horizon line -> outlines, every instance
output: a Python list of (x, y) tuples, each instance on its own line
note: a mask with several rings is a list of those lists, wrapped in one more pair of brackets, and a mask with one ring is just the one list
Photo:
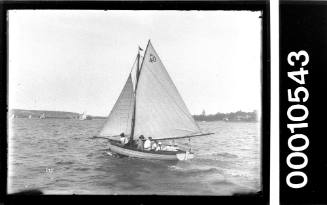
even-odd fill
[[(45, 111), (52, 112), (62, 112), (73, 113), (82, 114), (83, 112), (70, 111), (60, 110), (46, 110), (30, 109), (14, 108), (8, 108), (8, 112), (12, 110), (17, 110), (34, 111), (42, 111), (47, 112)], [(253, 109), (250, 111), (244, 111), (241, 109), (235, 111), (221, 112), (219, 111), (215, 113), (205, 113), (206, 117), (208, 115), (225, 114), (229, 113), (244, 112), (254, 112), (254, 111), (258, 112), (258, 110), (257, 109)], [(89, 114), (86, 112), (87, 115), (101, 117), (106, 117), (110, 114), (103, 115), (91, 114)], [(202, 113), (197, 114), (193, 114), (191, 113), (192, 117), (194, 115), (202, 115)], [(204, 110), (205, 112), (205, 109)]]

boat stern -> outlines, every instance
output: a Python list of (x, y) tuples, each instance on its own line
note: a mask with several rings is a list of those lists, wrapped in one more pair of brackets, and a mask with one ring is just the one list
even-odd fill
[(188, 152), (182, 153), (180, 153), (176, 154), (177, 159), (183, 161), (187, 160), (192, 159), (194, 158), (194, 154), (187, 151)]

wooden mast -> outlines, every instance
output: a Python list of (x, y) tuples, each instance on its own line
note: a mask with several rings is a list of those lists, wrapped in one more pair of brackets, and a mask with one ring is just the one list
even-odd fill
[(139, 65), (140, 53), (138, 49), (137, 61), (137, 65), (136, 78), (135, 86), (134, 97), (133, 101), (134, 99), (134, 105), (132, 119), (131, 127), (131, 131), (130, 140), (128, 141), (132, 142), (133, 140), (134, 134), (135, 118), (136, 102), (136, 90), (138, 81), (139, 73)]
[(130, 141), (132, 141), (134, 137), (135, 122), (136, 106), (136, 95), (137, 87), (141, 70), (144, 60), (147, 49), (150, 42), (150, 40), (149, 40), (145, 51), (144, 54), (142, 63), (141, 68), (139, 64), (140, 58), (140, 46), (138, 50), (137, 61), (137, 66), (136, 79), (134, 95), (134, 106), (131, 127), (132, 125), (131, 130)]

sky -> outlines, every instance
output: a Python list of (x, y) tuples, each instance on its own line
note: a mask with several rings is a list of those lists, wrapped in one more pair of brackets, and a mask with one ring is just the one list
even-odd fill
[(105, 116), (109, 114), (121, 91), (127, 78), (137, 54), (138, 46), (145, 48), (149, 39), (157, 52), (188, 108), (192, 114), (200, 114), (204, 109), (207, 114), (234, 112), (239, 110), (246, 111), (261, 110), (261, 24), (260, 11), (126, 11), (76, 10), (9, 10), (8, 103), (10, 109), (55, 110), (59, 111), (84, 112), (91, 115)]

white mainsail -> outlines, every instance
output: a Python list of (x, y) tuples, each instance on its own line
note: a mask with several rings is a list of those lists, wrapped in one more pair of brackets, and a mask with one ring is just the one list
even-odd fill
[(45, 119), (45, 113), (42, 113), (40, 117), (40, 119)]
[(141, 135), (148, 137), (150, 136), (154, 139), (172, 138), (200, 134), (201, 132), (199, 128), (192, 117), (169, 75), (149, 40), (142, 64), (136, 92), (136, 102), (134, 134), (135, 138)]
[(86, 120), (86, 115), (84, 111), (79, 117), (79, 120)]
[(119, 97), (109, 115), (106, 122), (105, 123), (103, 128), (99, 134), (101, 136), (114, 136), (118, 135), (124, 131), (125, 135), (130, 135), (131, 129), (132, 118), (134, 106), (134, 95), (132, 79), (131, 75), (130, 74), (121, 93)]

